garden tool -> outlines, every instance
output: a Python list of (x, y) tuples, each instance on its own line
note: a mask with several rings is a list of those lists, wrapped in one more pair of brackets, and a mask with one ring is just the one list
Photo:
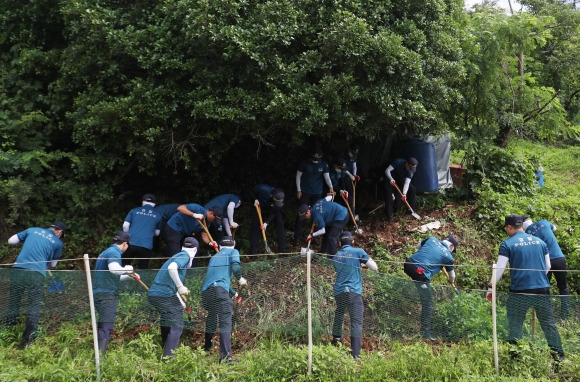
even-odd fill
[[(406, 200), (404, 201), (408, 208), (411, 212), (412, 216), (418, 220), (421, 220), (421, 217), (416, 213), (414, 211), (407, 201)], [(402, 198), (404, 196), (396, 183), (392, 185), (397, 189)]]
[[(306, 249), (305, 247), (301, 248), (301, 255), (306, 255), (310, 249), (310, 245), (312, 240), (308, 241)], [(310, 231), (309, 236), (312, 235), (312, 234), (314, 230), (315, 224), (313, 223)]]
[(192, 314), (192, 310), (191, 306), (189, 306), (187, 297), (185, 296), (187, 295), (180, 295), (178, 292), (178, 298), (180, 298), (184, 301), (183, 302), (185, 305), (184, 311), (186, 312), (188, 317), (188, 320), (191, 324), (192, 319), (191, 314)]
[(271, 249), (269, 247), (267, 242), (266, 233), (264, 229), (262, 229), (263, 223), (263, 221), (261, 211), (261, 207), (259, 202), (255, 203), (254, 204), (258, 215), (260, 226), (260, 231), (261, 231), (265, 246), (265, 250), (267, 254), (271, 253)]
[(51, 271), (47, 269), (47, 272), (50, 277), (52, 281), (52, 283), (47, 286), (49, 292), (56, 292), (64, 290), (64, 284), (63, 282), (58, 280), (53, 276)]
[[(198, 223), (201, 225), (205, 232), (208, 236), (210, 242), (212, 242), (214, 241), (213, 238), (212, 238), (207, 226), (202, 220), (203, 219), (197, 219)], [(219, 248), (217, 247), (215, 248), (214, 248), (216, 252), (219, 252)]]
[(142, 281), (141, 280), (140, 276), (139, 276), (135, 273), (130, 273), (127, 275), (135, 280), (147, 291), (149, 290), (148, 286)]
[(345, 193), (347, 192), (342, 193), (344, 192), (341, 190), (340, 194), (347, 207), (353, 223), (355, 227), (355, 233), (360, 234), (364, 233), (363, 232), (358, 226), (349, 204), (348, 201), (347, 197), (345, 197)]
[(460, 296), (460, 292), (457, 288), (454, 282), (451, 281), (448, 273), (444, 266), (442, 269), (442, 270), (448, 280), (453, 287), (454, 287), (456, 295)]

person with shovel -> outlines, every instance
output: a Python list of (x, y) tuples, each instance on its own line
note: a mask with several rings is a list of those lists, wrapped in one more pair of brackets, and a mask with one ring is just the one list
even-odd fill
[(546, 243), (538, 237), (525, 232), (523, 228), (523, 219), (521, 215), (512, 214), (505, 217), (504, 228), (509, 237), (500, 244), (498, 259), (496, 263), (496, 278), (489, 281), (487, 299), (492, 300), (493, 283), (498, 284), (509, 262), (511, 286), (506, 306), (509, 330), (509, 343), (516, 344), (522, 337), (522, 329), (526, 314), (530, 307), (534, 308), (553, 357), (557, 361), (563, 361), (565, 357), (560, 336), (553, 317), (552, 304), (550, 296), (550, 285), (547, 274), (550, 269), (550, 255)]
[(360, 182), (360, 177), (358, 174), (358, 154), (361, 147), (357, 144), (351, 143), (348, 148), (344, 156), (346, 159), (346, 167), (345, 174), (349, 177), (351, 182), (349, 186), (345, 189), (348, 193), (348, 203), (350, 204), (351, 210), (356, 220), (358, 220), (358, 215), (356, 214), (355, 203), (355, 192), (356, 182)]
[(369, 255), (361, 248), (353, 248), (354, 238), (351, 232), (347, 231), (340, 234), (340, 242), (341, 248), (332, 258), (333, 263), (336, 273), (336, 278), (333, 291), (336, 303), (336, 307), (332, 332), (333, 339), (331, 344), (336, 345), (342, 341), (342, 329), (345, 313), (348, 311), (350, 319), (351, 353), (352, 357), (356, 359), (360, 358), (360, 352), (362, 345), (362, 331), (364, 307), (362, 296), (362, 282), (361, 267), (369, 269), (376, 272), (379, 268)]
[(120, 282), (133, 278), (140, 281), (140, 276), (133, 272), (133, 267), (129, 265), (122, 266), (122, 254), (128, 249), (131, 238), (129, 233), (122, 231), (118, 231), (113, 238), (112, 243), (109, 247), (98, 256), (95, 266), (93, 281), (93, 289), (95, 309), (98, 314), (97, 332), (98, 348), (101, 353), (105, 354), (107, 350), (116, 317), (117, 311), (118, 295), (120, 286)]
[(301, 219), (313, 220), (313, 225), (317, 230), (309, 234), (306, 242), (310, 242), (314, 237), (323, 235), (320, 252), (332, 256), (336, 253), (340, 234), (343, 229), (349, 220), (349, 214), (347, 209), (337, 203), (331, 201), (331, 195), (317, 201), (311, 208), (304, 204), (300, 206), (298, 212)]
[(421, 241), (418, 246), (420, 249), (404, 262), (404, 271), (414, 282), (418, 292), (422, 307), (420, 320), (421, 328), (421, 335), (425, 338), (431, 340), (436, 340), (431, 331), (431, 320), (433, 304), (432, 292), (430, 280), (444, 267), (449, 277), (449, 282), (454, 283), (455, 275), (453, 264), (454, 260), (452, 254), (456, 251), (458, 244), (457, 239), (453, 236), (449, 235), (444, 240), (440, 240), (434, 237), (430, 237)]
[(251, 215), (252, 216), (250, 242), (250, 254), (257, 254), (259, 246), (261, 231), (265, 231), (268, 226), (274, 222), (276, 227), (276, 238), (278, 245), (278, 253), (284, 253), (287, 251), (286, 244), (286, 236), (282, 211), (285, 200), (285, 195), (283, 190), (266, 184), (258, 184), (253, 189), (255, 200)]
[(389, 165), (385, 171), (386, 178), (385, 210), (388, 221), (392, 221), (393, 215), (400, 207), (402, 202), (406, 202), (412, 211), (415, 207), (415, 203), (416, 191), (415, 187), (411, 182), (418, 165), (418, 160), (412, 156), (407, 159), (401, 158), (396, 159)]
[(62, 222), (55, 221), (48, 228), (32, 227), (13, 235), (8, 239), (8, 243), (12, 245), (23, 243), (22, 248), (15, 262), (10, 270), (10, 293), (9, 304), (5, 320), (6, 325), (16, 325), (20, 311), (20, 306), (23, 295), (27, 292), (28, 310), (21, 346), (26, 348), (36, 337), (40, 317), (44, 284), (47, 272), (50, 267), (54, 268), (61, 256), (63, 247), (62, 237), (67, 226)]
[(129, 247), (123, 254), (123, 264), (130, 264), (131, 259), (135, 258), (139, 258), (138, 265), (139, 269), (148, 269), (150, 260), (153, 256), (153, 243), (154, 237), (159, 236), (162, 226), (162, 215), (155, 209), (156, 199), (153, 194), (145, 194), (142, 198), (142, 206), (131, 209), (125, 218), (123, 225), (123, 231), (128, 232), (131, 236), (131, 242)]
[(183, 284), (188, 269), (191, 268), (193, 260), (199, 248), (199, 243), (194, 237), (186, 237), (184, 241), (181, 252), (179, 252), (174, 255), (164, 263), (158, 272), (148, 292), (148, 302), (160, 313), (160, 328), (164, 357), (175, 357), (174, 350), (178, 347), (181, 335), (184, 327), (183, 312), (186, 306), (183, 296), (188, 296), (190, 293), (189, 289)]
[(559, 245), (555, 235), (556, 227), (554, 224), (544, 219), (534, 222), (527, 216), (523, 216), (523, 229), (527, 233), (540, 238), (546, 243), (550, 257), (550, 270), (547, 275), (549, 282), (552, 278), (552, 274), (555, 277), (561, 300), (560, 311), (560, 319), (567, 319), (569, 315), (570, 303), (570, 290), (567, 284), (567, 270), (566, 259)]
[(214, 206), (219, 206), (224, 214), (220, 224), (212, 223), (209, 229), (213, 239), (217, 242), (219, 242), (223, 236), (233, 236), (232, 232), (235, 232), (239, 225), (238, 223), (234, 221), (234, 210), (241, 206), (241, 200), (239, 196), (234, 194), (223, 194), (214, 198), (207, 203), (203, 208), (209, 209)]
[(224, 236), (220, 243), (220, 251), (211, 257), (209, 262), (206, 276), (202, 288), (202, 304), (204, 308), (208, 313), (206, 320), (204, 350), (209, 351), (212, 347), (212, 341), (219, 320), (220, 336), (220, 355), (219, 362), (230, 363), (235, 361), (232, 356), (231, 351), (231, 342), (232, 320), (233, 303), (229, 295), (231, 279), (232, 273), (237, 280), (240, 286), (246, 285), (247, 281), (242, 276), (240, 264), (240, 256), (239, 251), (235, 249), (235, 242), (231, 236)]
[[(330, 194), (335, 193), (329, 175), (329, 167), (326, 161), (323, 157), (322, 149), (318, 148), (311, 153), (309, 160), (302, 160), (299, 165), (296, 175), (297, 198), (300, 204), (312, 205), (322, 197), (324, 182), (328, 186)], [(298, 216), (295, 223), (294, 240), (294, 244), (298, 246), (302, 236), (303, 224), (303, 220)]]
[(199, 221), (203, 220), (207, 221), (203, 224), (213, 223), (217, 225), (221, 225), (222, 213), (222, 209), (218, 206), (214, 205), (207, 209), (199, 204), (192, 203), (180, 205), (177, 209), (178, 213), (173, 214), (167, 223), (164, 239), (165, 243), (165, 256), (168, 258), (181, 251), (183, 239), (192, 235), (200, 233), (202, 241), (213, 248), (217, 248), (218, 244), (214, 241), (210, 241), (209, 236), (205, 231)]

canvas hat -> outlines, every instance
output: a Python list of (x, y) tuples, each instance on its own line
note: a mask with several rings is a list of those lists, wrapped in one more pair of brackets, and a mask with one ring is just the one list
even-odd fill
[(305, 216), (308, 211), (311, 208), (306, 204), (301, 204), (298, 209), (299, 219), (301, 220), (305, 219)]
[(451, 235), (449, 235), (444, 239), (450, 242), (454, 247), (453, 252), (456, 252), (456, 250), (459, 244), (457, 239), (453, 236)]
[(153, 203), (156, 203), (156, 199), (155, 195), (151, 194), (145, 194), (144, 196), (143, 194), (142, 200), (145, 201)]
[(351, 244), (353, 241), (353, 236), (351, 232), (349, 231), (345, 231), (343, 232), (342, 232), (339, 238), (340, 241), (342, 245), (349, 244)]
[(523, 217), (520, 215), (514, 214), (510, 214), (505, 217), (504, 227), (508, 225), (510, 225), (514, 227), (521, 227), (523, 224)]
[(127, 232), (122, 231), (118, 231), (113, 238), (113, 242), (125, 242), (130, 243), (131, 235)]
[(188, 238), (185, 238), (182, 246), (186, 248), (199, 248), (199, 244), (198, 242), (195, 238), (191, 237), (186, 237)]
[(216, 219), (214, 223), (219, 225), (220, 223), (221, 225), (221, 220), (223, 216), (223, 213), (221, 208), (217, 206), (213, 206), (207, 210), (212, 211), (215, 216)]
[(282, 207), (284, 203), (285, 195), (282, 189), (277, 189), (273, 190), (271, 198), (272, 198), (273, 202), (275, 207)]

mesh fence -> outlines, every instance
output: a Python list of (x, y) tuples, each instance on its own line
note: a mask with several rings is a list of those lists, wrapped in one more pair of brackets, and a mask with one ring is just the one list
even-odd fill
[[(242, 272), (249, 285), (242, 287), (231, 284), (243, 299), (240, 303), (233, 301), (232, 322), (234, 335), (244, 338), (256, 338), (262, 335), (276, 334), (291, 337), (297, 342), (305, 344), (308, 330), (306, 295), (306, 257), (297, 254), (284, 257), (266, 256), (242, 264)], [(15, 287), (18, 283), (27, 285), (34, 272), (5, 267), (0, 269), (0, 288), (5, 291), (0, 297), (0, 313), (4, 324), (26, 326), (26, 318), (39, 313), (39, 335), (56, 333), (64, 323), (89, 324), (91, 319), (86, 275), (83, 271), (53, 271), (53, 277), (44, 277), (40, 289)], [(389, 340), (418, 341), (424, 321), (425, 295), (417, 283), (403, 276), (399, 277), (363, 270), (363, 348), (370, 350)], [(517, 314), (522, 315), (521, 338), (545, 347), (547, 342), (543, 329), (548, 310), (559, 330), (565, 353), (580, 353), (580, 340), (577, 335), (580, 312), (579, 296), (542, 296), (531, 302), (528, 296), (518, 296), (512, 293), (497, 292), (497, 311), (498, 335), (500, 339), (510, 339), (510, 324), (507, 312), (513, 315), (514, 307), (521, 306)], [(452, 286), (433, 282), (430, 286), (429, 295), (432, 305), (430, 327), (432, 335), (439, 340), (446, 341), (492, 340), (492, 307), (483, 290), (464, 290), (458, 295)], [(315, 254), (312, 261), (312, 282), (313, 337), (315, 343), (326, 343), (332, 339), (337, 300), (332, 296), (335, 273), (333, 261), (321, 255)], [(160, 324), (159, 312), (148, 301), (147, 292), (143, 286), (134, 280), (121, 281), (113, 340), (122, 341), (127, 332), (136, 333), (150, 330)], [(208, 310), (203, 306), (201, 288), (208, 268), (197, 267), (188, 269), (184, 284), (191, 290), (187, 303), (190, 309), (183, 313), (185, 331), (181, 341), (192, 346), (202, 346)], [(346, 312), (342, 326), (342, 337), (348, 340), (351, 335), (351, 314), (345, 306)], [(139, 270), (141, 279), (147, 286), (151, 284), (159, 270)], [(563, 306), (567, 306), (567, 318), (561, 315)]]

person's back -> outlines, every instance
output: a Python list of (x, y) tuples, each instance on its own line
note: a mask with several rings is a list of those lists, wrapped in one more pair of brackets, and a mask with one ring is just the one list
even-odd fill
[(515, 291), (550, 287), (546, 275), (546, 268), (545, 255), (548, 253), (546, 244), (539, 238), (526, 233), (522, 230), (517, 232), (502, 242), (500, 246), (499, 255), (507, 257), (510, 264), (511, 289)]

